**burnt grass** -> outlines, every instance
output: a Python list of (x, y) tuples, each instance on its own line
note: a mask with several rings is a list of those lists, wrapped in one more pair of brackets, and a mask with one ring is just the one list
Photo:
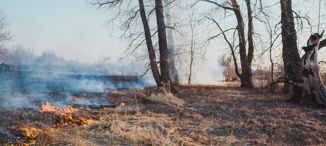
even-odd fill
[(186, 102), (183, 107), (174, 106), (146, 100), (142, 97), (149, 96), (152, 89), (125, 91), (115, 91), (111, 94), (108, 93), (108, 100), (117, 104), (117, 107), (110, 107), (94, 109), (82, 108), (77, 108), (75, 112), (67, 114), (59, 114), (55, 112), (43, 112), (38, 109), (18, 109), (14, 110), (2, 109), (0, 112), (0, 141), (1, 145), (8, 144), (62, 145), (235, 145), (326, 145), (326, 109), (306, 107), (301, 105), (286, 102), (288, 99), (287, 95), (276, 93), (269, 93), (263, 90), (241, 90), (237, 88), (210, 86), (183, 86), (177, 88), (179, 92), (175, 95)]

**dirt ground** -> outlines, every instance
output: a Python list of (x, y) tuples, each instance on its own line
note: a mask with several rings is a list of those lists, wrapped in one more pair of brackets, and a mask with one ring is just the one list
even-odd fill
[(0, 145), (13, 144), (58, 145), (164, 145), (235, 145), (233, 146), (251, 145), (326, 145), (326, 109), (311, 108), (285, 102), (288, 99), (286, 95), (271, 93), (258, 89), (254, 90), (242, 90), (235, 88), (211, 86), (186, 86), (178, 88), (179, 93), (175, 95), (184, 101), (183, 105), (173, 104), (151, 101), (146, 99), (150, 93), (150, 89), (143, 90), (123, 91), (108, 91), (108, 100), (117, 103), (117, 107), (108, 107), (96, 109), (80, 108), (70, 108), (62, 109), (48, 105), (44, 105), (37, 109), (26, 109), (12, 110), (4, 109), (0, 110)]

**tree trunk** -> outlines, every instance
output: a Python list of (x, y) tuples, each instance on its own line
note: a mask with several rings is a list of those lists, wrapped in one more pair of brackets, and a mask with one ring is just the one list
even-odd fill
[(194, 27), (196, 26), (194, 26), (192, 18), (191, 18), (190, 22), (189, 22), (191, 30), (191, 37), (190, 52), (190, 59), (189, 70), (188, 81), (188, 85), (191, 85), (193, 68), (194, 57), (195, 53), (194, 55), (195, 47), (194, 32)]
[(163, 83), (168, 92), (170, 92), (171, 82), (169, 67), (169, 54), (167, 46), (166, 32), (165, 19), (164, 21), (163, 5), (162, 0), (155, 0), (155, 8), (157, 24), (158, 31), (159, 45), (160, 59), (161, 77)]
[(248, 65), (251, 66), (254, 54), (254, 50), (253, 33), (253, 19), (251, 6), (251, 2), (250, 0), (246, 0), (247, 11), (248, 19), (248, 37), (247, 35), (248, 39), (248, 56), (247, 54), (248, 61)]
[[(167, 29), (167, 38), (169, 54), (169, 58), (170, 72), (171, 80), (176, 84), (180, 83), (179, 82), (179, 78), (178, 73), (176, 67), (175, 55), (175, 51), (174, 40), (173, 33), (172, 29)], [(171, 13), (171, 9), (168, 5), (166, 8), (166, 15), (167, 13), (166, 19), (168, 27), (173, 25)], [(171, 3), (171, 0), (166, 0), (164, 1), (166, 5)]]
[[(271, 31), (269, 35), (270, 39), (270, 43), (269, 54), (269, 59), (271, 64), (271, 68), (270, 79), (269, 83), (272, 83), (274, 79), (274, 64), (272, 54), (273, 40), (273, 36)], [(270, 89), (271, 92), (275, 92), (274, 91), (273, 85)]]
[[(236, 0), (231, 0), (234, 14), (236, 15), (237, 22), (238, 24), (237, 28), (239, 40), (239, 52), (240, 56), (241, 68), (242, 73), (240, 77), (241, 83), (241, 88), (253, 88), (252, 75), (251, 65), (248, 63), (251, 63), (252, 62), (247, 60), (253, 58), (247, 57), (245, 33), (244, 32), (244, 23), (240, 8)], [(254, 50), (249, 50), (252, 51)], [(252, 53), (254, 52), (249, 52)]]
[[(299, 82), (302, 81), (301, 73), (302, 69), (302, 66), (300, 62), (300, 58), (297, 47), (297, 38), (296, 34), (294, 21), (292, 9), (292, 5), (291, 0), (280, 0), (281, 6), (281, 15), (282, 33), (281, 31), (282, 37), (283, 50), (282, 54), (284, 65), (285, 77), (293, 81)], [(292, 99), (290, 100), (297, 100), (301, 97), (300, 89), (296, 87), (291, 87), (292, 91), (290, 91), (290, 86), (289, 84), (285, 84), (284, 91), (287, 93), (291, 93)]]
[(138, 0), (139, 4), (140, 12), (143, 25), (147, 48), (148, 48), (148, 52), (150, 63), (152, 73), (155, 81), (158, 87), (159, 87), (163, 84), (161, 84), (161, 79), (159, 71), (157, 65), (156, 56), (154, 48), (152, 42), (151, 34), (147, 19), (145, 10), (143, 0)]
[(317, 33), (312, 35), (311, 35), (308, 41), (307, 47), (302, 47), (305, 51), (305, 53), (302, 58), (302, 62), (301, 62), (303, 66), (302, 76), (303, 80), (304, 81), (302, 85), (303, 91), (303, 96), (304, 98), (300, 101), (305, 104), (308, 105), (313, 105), (315, 104), (326, 107), (326, 91), (324, 85), (322, 84), (319, 72), (318, 59), (318, 53), (320, 41), (320, 39), (322, 36)]

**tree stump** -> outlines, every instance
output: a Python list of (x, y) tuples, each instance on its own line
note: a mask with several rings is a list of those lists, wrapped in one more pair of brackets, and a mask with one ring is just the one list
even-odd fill
[(315, 33), (310, 36), (307, 42), (307, 46), (301, 48), (304, 49), (305, 53), (301, 58), (301, 62), (303, 67), (302, 75), (303, 83), (301, 84), (296, 84), (299, 85), (302, 89), (302, 98), (300, 101), (301, 103), (309, 105), (314, 105), (316, 104), (320, 106), (326, 107), (326, 90), (323, 84), (322, 83), (319, 72), (318, 59), (318, 53), (320, 41), (324, 32), (323, 30), (322, 34)]

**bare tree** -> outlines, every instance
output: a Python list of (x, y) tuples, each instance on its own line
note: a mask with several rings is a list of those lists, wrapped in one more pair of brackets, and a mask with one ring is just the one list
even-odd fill
[(2, 13), (0, 11), (0, 42), (3, 41), (11, 39), (10, 33), (6, 30), (7, 20), (6, 21), (6, 16)]
[(283, 57), (285, 73), (285, 77), (281, 78), (274, 83), (280, 82), (284, 82), (288, 83), (286, 89), (290, 91), (291, 101), (299, 102), (303, 103), (307, 105), (315, 105), (326, 106), (326, 90), (321, 81), (319, 72), (318, 59), (318, 50), (323, 47), (323, 42), (320, 41), (323, 35), (324, 31), (320, 34), (318, 33), (312, 34), (309, 38), (307, 42), (307, 46), (301, 48), (305, 51), (305, 54), (300, 58), (298, 51), (296, 40), (296, 33), (294, 23), (293, 13), (292, 8), (292, 4), (291, 0), (281, 0), (281, 15), (282, 33), (283, 53)]
[[(216, 20), (209, 18), (209, 20), (212, 20), (218, 27), (221, 31), (223, 35), (231, 50), (233, 58), (235, 65), (236, 72), (239, 77), (241, 81), (241, 87), (244, 88), (253, 88), (252, 73), (252, 71), (251, 66), (254, 55), (253, 31), (253, 19), (251, 6), (251, 2), (250, 0), (246, 0), (247, 14), (248, 20), (247, 37), (246, 39), (245, 30), (245, 25), (242, 12), (238, 3), (236, 0), (232, 0), (226, 1), (223, 3), (219, 3), (214, 1), (208, 0), (199, 0), (202, 1), (207, 2), (215, 5), (219, 8), (221, 8), (225, 10), (226, 11), (232, 11), (234, 14), (237, 21), (237, 24), (236, 29), (238, 33), (239, 50), (240, 58), (241, 70), (241, 74), (238, 70), (238, 66), (236, 62), (236, 57), (234, 53), (234, 49), (231, 44), (229, 40), (228, 41), (226, 35)], [(247, 44), (247, 40), (248, 42), (248, 47)]]
[[(260, 1), (261, 6), (260, 10), (264, 15), (265, 20), (259, 20), (265, 24), (266, 31), (268, 34), (269, 41), (268, 44), (267, 49), (262, 52), (260, 56), (263, 56), (267, 51), (269, 52), (270, 70), (270, 75), (269, 73), (270, 78), (268, 78), (270, 84), (271, 83), (274, 81), (274, 74), (275, 64), (276, 64), (273, 57), (273, 47), (276, 45), (277, 41), (281, 35), (281, 34), (279, 31), (280, 28), (277, 27), (277, 24), (273, 27), (270, 20), (270, 16), (265, 13), (262, 7), (262, 5)], [(270, 87), (271, 91), (273, 91), (273, 87)]]
[(144, 29), (144, 31), (148, 53), (151, 68), (154, 79), (158, 87), (162, 86), (161, 85), (161, 79), (159, 71), (157, 66), (156, 55), (153, 45), (152, 40), (151, 34), (148, 22), (146, 15), (144, 4), (143, 0), (138, 0), (139, 2), (139, 8), (142, 21)]
[[(291, 0), (280, 0), (281, 6), (281, 12), (282, 36), (282, 40), (283, 48), (282, 53), (284, 65), (285, 77), (289, 79), (294, 81), (298, 81), (302, 80), (301, 73), (302, 67), (300, 63), (300, 58), (297, 47), (297, 37), (296, 33), (294, 20)], [(290, 92), (290, 85), (289, 84), (285, 84), (285, 92)], [(291, 89), (300, 91), (298, 90), (301, 90), (296, 87), (292, 88)], [(295, 94), (293, 96), (294, 98), (300, 96), (296, 94)], [(297, 93), (297, 91), (291, 91), (292, 93)]]
[(157, 24), (158, 36), (159, 43), (160, 61), (161, 77), (163, 84), (168, 91), (170, 91), (171, 83), (169, 61), (169, 54), (167, 46), (166, 29), (164, 17), (163, 8), (163, 4), (162, 0), (155, 0), (155, 7)]
[[(129, 32), (131, 29), (132, 22), (136, 21), (137, 18), (140, 18), (143, 26), (143, 31), (136, 35), (134, 33), (130, 33), (131, 35), (136, 37), (131, 41), (130, 47), (137, 40), (143, 36), (144, 39), (132, 49), (132, 52), (143, 44), (143, 42), (146, 42), (150, 64), (150, 68), (152, 72), (155, 81), (157, 85), (157, 87), (165, 89), (167, 92), (171, 92), (171, 88), (173, 84), (171, 81), (170, 74), (169, 56), (169, 52), (167, 44), (166, 29), (164, 13), (163, 8), (163, 0), (155, 0), (154, 8), (147, 12), (146, 11), (146, 6), (150, 7), (150, 5), (145, 5), (143, 0), (138, 0), (138, 5), (134, 1), (114, 0), (98, 0), (93, 4), (100, 7), (105, 6), (111, 9), (117, 8), (117, 16), (113, 20), (118, 17), (124, 14), (130, 14), (126, 20), (124, 24), (125, 33)], [(156, 30), (153, 34), (148, 21), (151, 14), (152, 15), (155, 10), (156, 18), (156, 25), (155, 29)], [(158, 39), (159, 62), (156, 61), (156, 53), (154, 48), (152, 39), (157, 33)], [(132, 7), (129, 9), (123, 6), (124, 3), (126, 7)], [(134, 4), (137, 6), (130, 6)], [(124, 7), (126, 10), (123, 10)], [(158, 63), (160, 68), (159, 70)]]

